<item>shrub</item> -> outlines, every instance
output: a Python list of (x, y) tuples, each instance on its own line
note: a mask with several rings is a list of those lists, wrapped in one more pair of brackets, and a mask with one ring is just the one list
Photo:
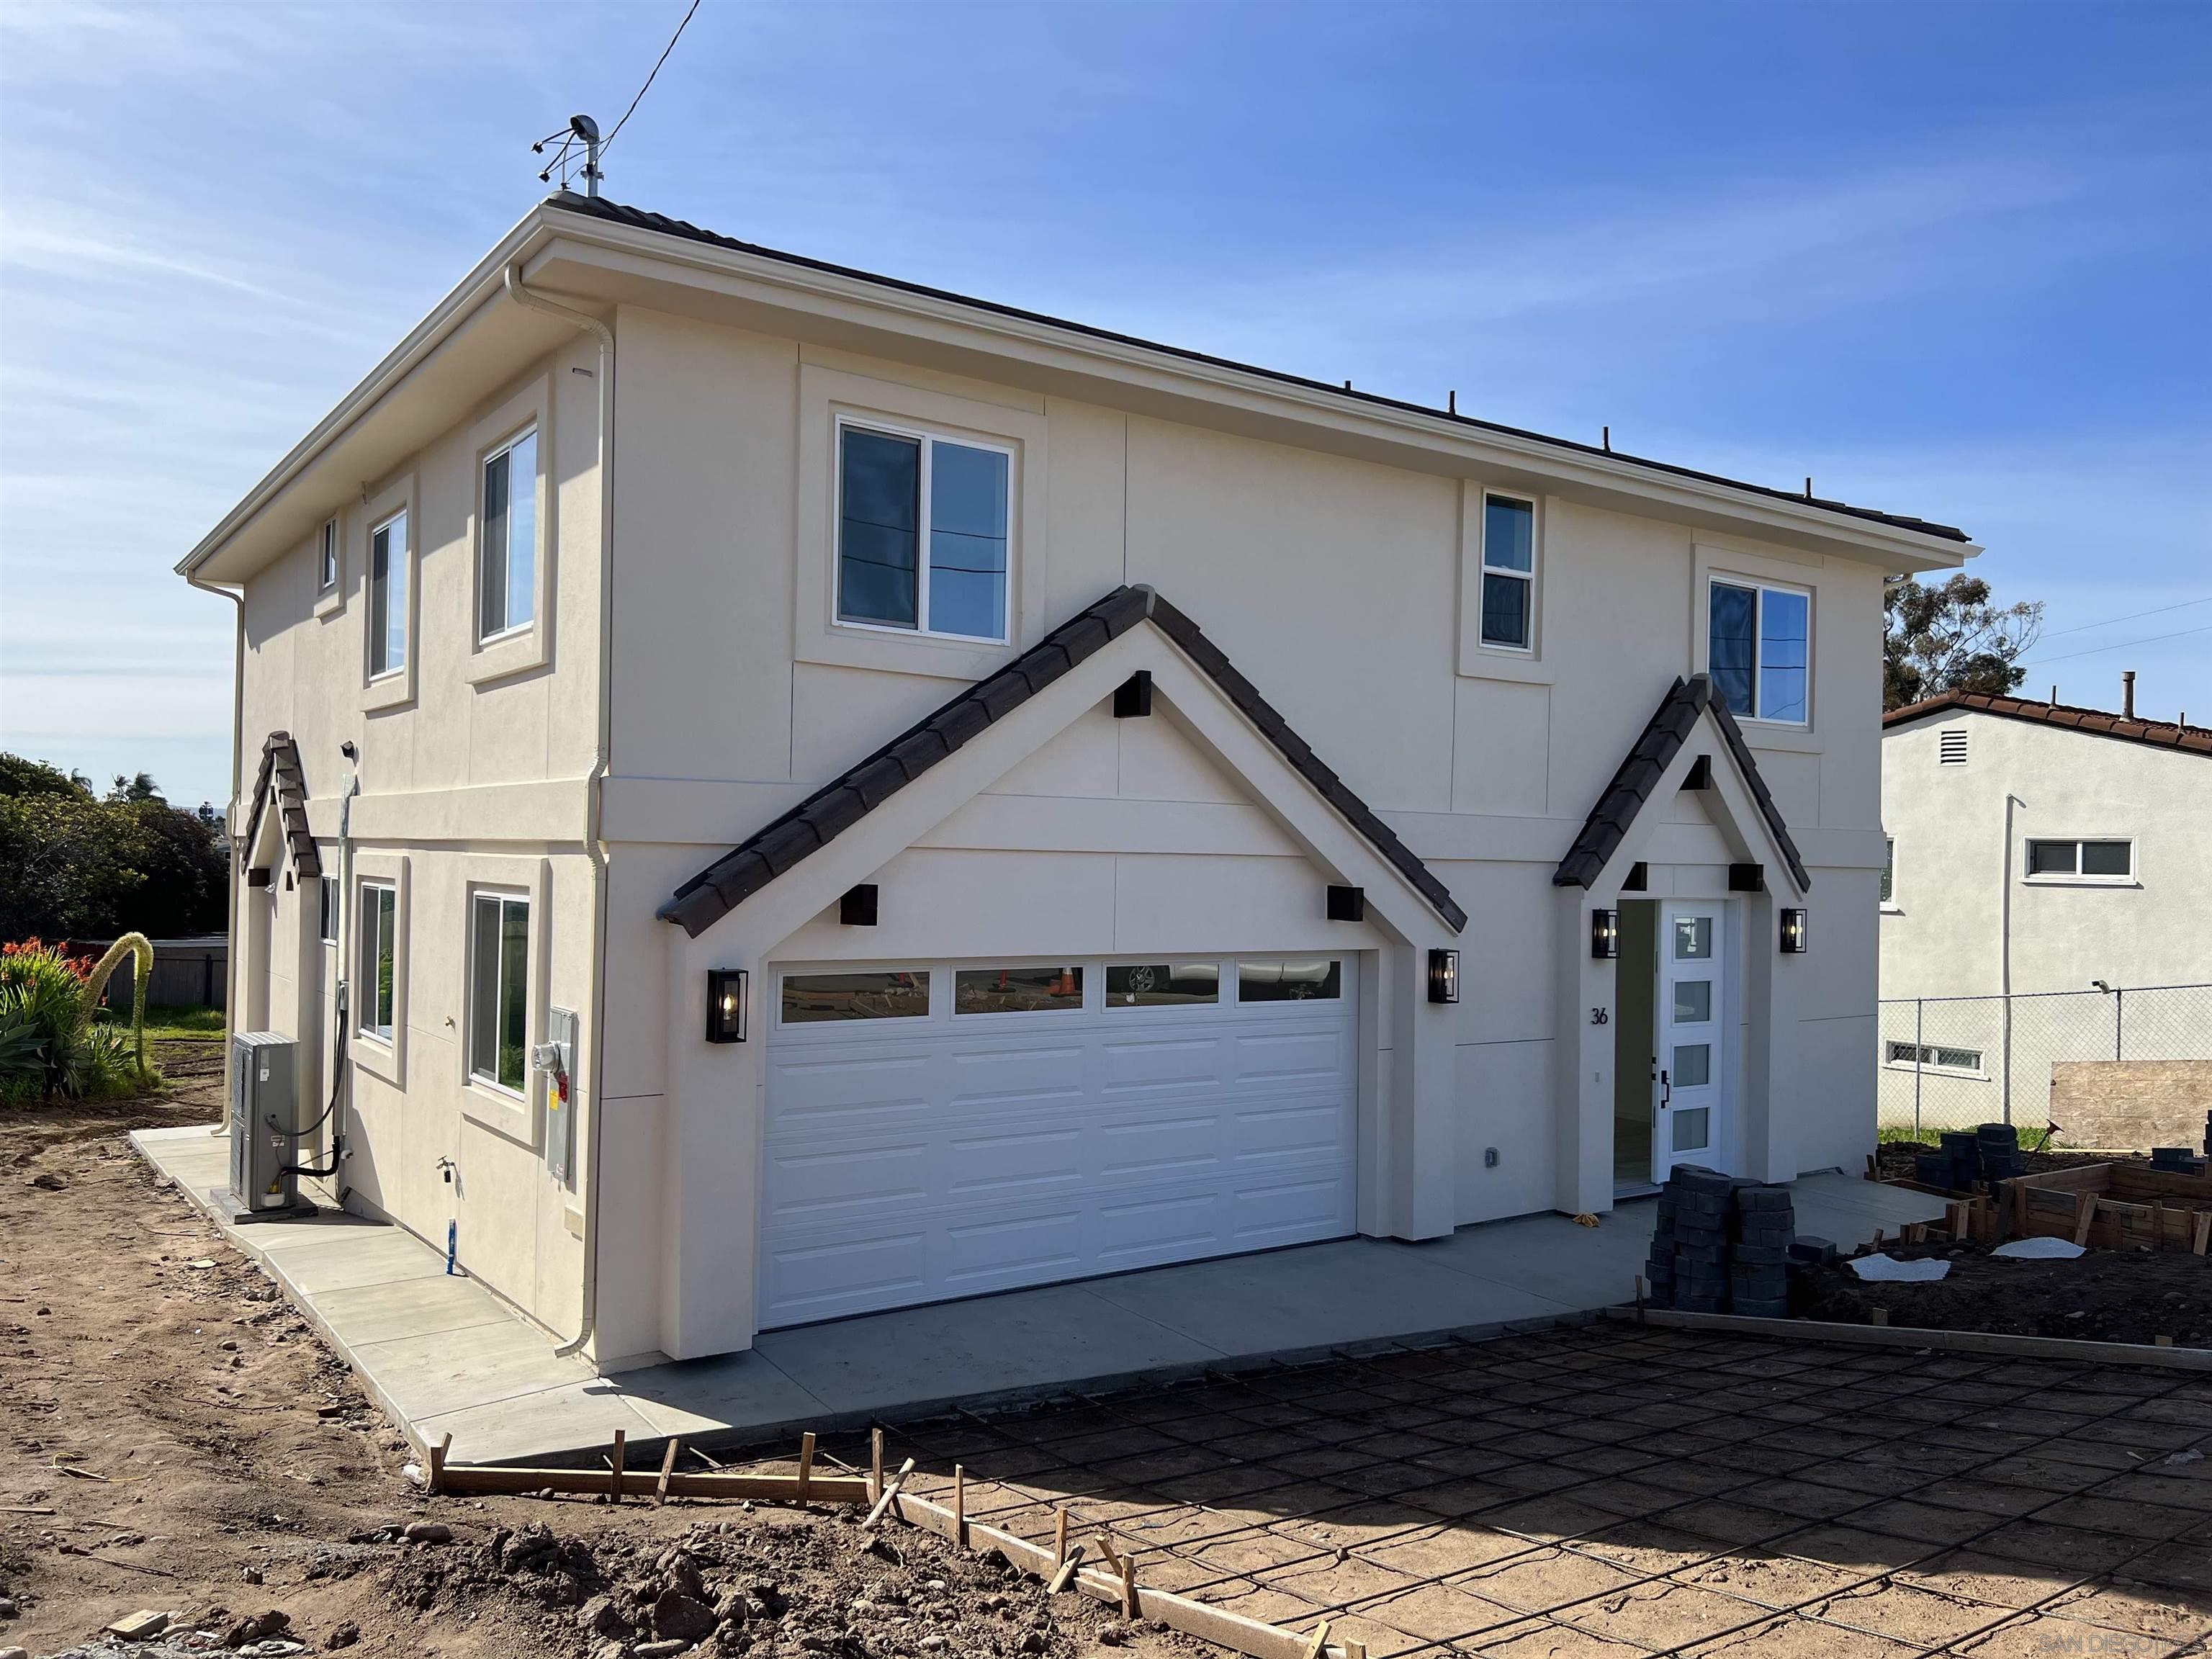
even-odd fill
[(20, 1101), (58, 1093), (74, 1097), (101, 1097), (133, 1091), (158, 1081), (158, 1074), (143, 1066), (127, 1032), (92, 1020), (94, 963), (88, 957), (70, 956), (64, 946), (49, 946), (36, 938), (0, 945), (0, 1098)]

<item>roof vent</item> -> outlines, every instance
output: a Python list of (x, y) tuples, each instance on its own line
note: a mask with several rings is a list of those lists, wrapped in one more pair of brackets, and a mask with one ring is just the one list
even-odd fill
[(1944, 766), (1963, 766), (1966, 764), (1968, 754), (1968, 732), (1966, 727), (1943, 728), (1939, 734), (1939, 764)]

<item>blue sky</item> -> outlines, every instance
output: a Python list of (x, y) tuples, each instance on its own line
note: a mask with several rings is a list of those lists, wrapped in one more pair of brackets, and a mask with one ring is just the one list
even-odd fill
[[(1962, 524), (2001, 596), (2049, 602), (2026, 690), (2116, 706), (2120, 669), (2138, 669), (2142, 709), (2212, 724), (2212, 8), (2198, 5), (784, 6), (708, 0), (608, 161), (609, 195), (753, 240), (1224, 355), (1469, 411), (1688, 465)], [(528, 143), (583, 109), (612, 124), (683, 14), (682, 0), (618, 5), (11, 5), (0, 29), (0, 745), (101, 776), (145, 767), (181, 801), (227, 794), (231, 607), (186, 588), (170, 567), (542, 193)]]

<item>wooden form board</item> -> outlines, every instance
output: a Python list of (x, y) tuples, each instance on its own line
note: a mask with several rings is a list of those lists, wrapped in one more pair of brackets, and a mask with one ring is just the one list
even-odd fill
[[(1257, 1659), (1367, 1659), (1364, 1644), (1323, 1640), (1316, 1649), (1315, 1633), (1271, 1625), (1170, 1593), (1146, 1588), (1134, 1581), (1133, 1571), (1078, 1571), (1070, 1587), (1094, 1599), (1122, 1607), (1133, 1616), (1158, 1620), (1180, 1631)], [(966, 1522), (968, 1547), (977, 1550), (999, 1549), (1015, 1567), (1049, 1582), (1061, 1568), (1052, 1550), (977, 1522)], [(952, 1510), (902, 1492), (892, 1499), (892, 1510), (902, 1520), (950, 1540), (956, 1538), (957, 1528)]]
[(1764, 1318), (1652, 1309), (1612, 1308), (1602, 1310), (1602, 1318), (1685, 1329), (1698, 1329), (1815, 1342), (2001, 1355), (2021, 1358), (2075, 1360), (2212, 1372), (2212, 1349), (1974, 1332), (1956, 1332), (1925, 1328), (1886, 1325), (1870, 1326), (1784, 1318)]
[(2208, 1230), (2202, 1223), (2212, 1214), (2212, 1177), (2151, 1170), (2138, 1164), (2106, 1163), (2024, 1176), (2004, 1184), (2014, 1235), (2066, 1237), (2090, 1248), (2178, 1249), (2205, 1254)]

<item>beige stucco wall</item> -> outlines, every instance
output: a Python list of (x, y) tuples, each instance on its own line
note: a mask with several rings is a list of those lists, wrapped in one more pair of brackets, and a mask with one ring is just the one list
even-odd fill
[[(1704, 583), (1714, 571), (1784, 580), (1814, 593), (1812, 728), (1748, 727), (1761, 766), (1813, 869), (1815, 951), (1766, 977), (1745, 1061), (1778, 1083), (1738, 1153), (1761, 1174), (1857, 1164), (1872, 1139), (1875, 875), (1879, 864), (1880, 569), (1550, 498), (1540, 502), (1540, 649), (1524, 658), (1472, 645), (1465, 528), (1480, 512), (1480, 481), (1418, 473), (633, 308), (623, 310), (613, 752), (608, 813), (619, 899), (611, 927), (609, 1091), (678, 1181), (692, 1113), (744, 1146), (757, 1131), (748, 1057), (696, 1042), (696, 971), (754, 961), (1137, 948), (1130, 916), (1160, 917), (1152, 944), (1275, 938), (1263, 918), (1324, 880), (1286, 844), (1216, 848), (1225, 825), (1192, 815), (1200, 802), (1267, 823), (1241, 784), (1161, 788), (1143, 853), (1085, 745), (1113, 742), (1115, 722), (1097, 710), (908, 851), (852, 876), (883, 884), (887, 919), (877, 930), (842, 929), (822, 915), (776, 939), (680, 939), (645, 915), (676, 884), (1049, 628), (1122, 581), (1150, 582), (1196, 620), (1323, 757), (1428, 860), (1474, 917), (1462, 939), (1466, 998), (1449, 1022), (1444, 1207), (1455, 1224), (1549, 1207), (1580, 1177), (1562, 1169), (1555, 1130), (1561, 937), (1551, 869), (1674, 677), (1702, 668)], [(838, 408), (945, 420), (1019, 447), (1013, 645), (935, 661), (905, 641), (828, 649), (815, 605), (827, 537), (826, 477), (806, 459), (806, 427)], [(1663, 811), (1658, 890), (1725, 895), (1731, 844), (1692, 807)], [(720, 1238), (664, 1243), (663, 1275), (705, 1249), (750, 1275), (749, 1219), (729, 1211)], [(1770, 896), (1741, 906), (1746, 958), (1773, 954)], [(685, 1324), (680, 1289), (661, 1284), (662, 1330)], [(1378, 1089), (1390, 1088), (1388, 1031), (1377, 1031)], [(743, 1209), (750, 1164), (730, 1168)], [(653, 1274), (635, 1268), (635, 1310)]]
[[(402, 955), (394, 1043), (354, 1038), (354, 1133), (336, 1182), (357, 1206), (386, 1214), (441, 1247), (457, 1219), (461, 1263), (501, 1295), (563, 1336), (574, 1331), (582, 1293), (581, 1194), (544, 1168), (542, 1084), (533, 1076), (526, 1103), (514, 1103), (466, 1080), (467, 910), (473, 884), (528, 893), (533, 899), (530, 1038), (543, 1037), (547, 1008), (590, 1006), (593, 896), (583, 843), (586, 777), (596, 750), (599, 568), (596, 393), (593, 353), (582, 345), (545, 361), (456, 415), (449, 428), (385, 478), (365, 481), (354, 498), (327, 504), (340, 523), (341, 577), (335, 596), (317, 593), (317, 544), (307, 541), (246, 583), (241, 739), (249, 783), (267, 733), (285, 729), (295, 737), (327, 876), (338, 878), (338, 798), (349, 774), (340, 743), (359, 746), (361, 792), (351, 810), (357, 876), (393, 880), (401, 889)], [(302, 1088), (318, 1112), (326, 1092), (338, 951), (317, 939), (319, 896), (311, 882), (285, 885), (289, 863), (280, 853), (271, 887), (238, 894), (242, 1006), (303, 1042)], [(477, 471), (483, 451), (531, 421), (538, 426), (541, 459), (538, 616), (526, 635), (479, 653), (473, 629)], [(366, 574), (369, 526), (403, 501), (410, 513), (414, 601), (408, 674), (373, 686), (368, 680)], [(455, 1181), (444, 1180), (439, 1159), (453, 1160)]]
[[(700, 1041), (703, 969), (794, 961), (1153, 949), (1340, 949), (1362, 962), (1361, 1225), (1412, 1237), (1543, 1207), (1606, 1208), (1613, 1058), (1588, 1018), (1613, 1000), (1611, 966), (1588, 961), (1580, 917), (1613, 895), (1554, 889), (1552, 868), (1672, 680), (1703, 668), (1704, 584), (1714, 571), (1784, 580), (1814, 592), (1813, 726), (1748, 728), (1759, 763), (1813, 872), (1814, 954), (1771, 961), (1780, 866), (1738, 798), (1717, 822), (1693, 799), (1661, 801), (1638, 845), (1656, 896), (1724, 896), (1730, 860), (1765, 860), (1771, 893), (1731, 901), (1749, 981), (1735, 1047), (1746, 1102), (1733, 1161), (1762, 1176), (1856, 1163), (1871, 1139), (1881, 568), (1542, 495), (1536, 651), (1491, 653), (1474, 641), (1471, 559), (1484, 480), (1312, 451), (1106, 405), (627, 306), (613, 313), (618, 339), (604, 1012), (577, 1073), (580, 1094), (602, 1043), (599, 1358), (717, 1352), (750, 1341), (761, 1047)], [(580, 1317), (581, 1193), (546, 1176), (530, 1119), (485, 1109), (463, 1078), (465, 895), (471, 880), (543, 883), (544, 1006), (589, 1006), (592, 887), (582, 848), (598, 689), (596, 391), (580, 343), (471, 407), (408, 465), (347, 503), (343, 602), (318, 608), (306, 544), (248, 586), (246, 741), (289, 728), (306, 757), (316, 835), (333, 835), (341, 739), (362, 744), (363, 794), (354, 817), (364, 870), (406, 877), (405, 1041), (360, 1065), (354, 1193), (438, 1242), (458, 1215), (465, 1263), (564, 1335)], [(677, 884), (915, 720), (1122, 581), (1151, 583), (1197, 621), (1329, 764), (1427, 860), (1472, 917), (1456, 939), (1156, 635), (1128, 636), (1084, 687), (1059, 684), (991, 743), (901, 795), (902, 829), (850, 832), (807, 871), (807, 902), (773, 894), (693, 941), (653, 915)], [(984, 434), (1017, 450), (1013, 641), (999, 651), (840, 631), (826, 615), (828, 422), (842, 408)], [(472, 492), (481, 447), (534, 394), (546, 423), (554, 581), (544, 665), (489, 678), (470, 647)], [(413, 685), (401, 699), (364, 685), (361, 569), (368, 517), (398, 493), (413, 501), (419, 572)], [(1117, 723), (1096, 705), (1130, 664), (1157, 667), (1164, 705), (1154, 720)], [(856, 879), (884, 886), (885, 923), (858, 938), (823, 908)], [(1462, 950), (1464, 1001), (1432, 1009), (1418, 988), (1427, 947)], [(1328, 924), (1321, 888), (1343, 878), (1370, 884), (1371, 924)], [(1563, 1098), (1608, 1103), (1565, 1123)]]

